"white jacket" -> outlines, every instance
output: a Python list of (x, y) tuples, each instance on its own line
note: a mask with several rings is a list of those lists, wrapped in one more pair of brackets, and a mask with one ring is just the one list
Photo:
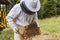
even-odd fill
[[(32, 22), (32, 20), (37, 22), (37, 25), (38, 23), (37, 12), (35, 14), (31, 15), (29, 15), (22, 11), (21, 6), (20, 8), (20, 3), (18, 4), (16, 4), (11, 10), (6, 17), (6, 19), (8, 23), (10, 26), (10, 27), (14, 28), (13, 29), (18, 27), (19, 26), (23, 26)], [(40, 25), (38, 25), (38, 26), (39, 26)]]

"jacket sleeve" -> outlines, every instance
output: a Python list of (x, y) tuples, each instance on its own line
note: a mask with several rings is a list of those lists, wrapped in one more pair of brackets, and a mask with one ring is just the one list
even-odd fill
[(40, 27), (38, 21), (38, 20), (37, 11), (34, 16), (34, 20), (32, 20), (36, 22), (38, 27)]
[(6, 17), (6, 19), (11, 28), (17, 28), (17, 26), (15, 22), (13, 21), (17, 19), (16, 18), (20, 13), (21, 10), (20, 5), (16, 4), (10, 11)]

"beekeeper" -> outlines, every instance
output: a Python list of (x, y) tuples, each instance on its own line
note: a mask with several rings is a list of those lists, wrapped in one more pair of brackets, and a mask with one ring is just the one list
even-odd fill
[(18, 34), (16, 30), (17, 28), (25, 25), (30, 23), (34, 21), (37, 23), (38, 27), (39, 27), (37, 15), (38, 10), (39, 12), (40, 6), (40, 1), (38, 0), (21, 0), (20, 3), (16, 4), (11, 10), (6, 17), (6, 19), (8, 23), (13, 30), (14, 34), (14, 40), (20, 40), (19, 34)]

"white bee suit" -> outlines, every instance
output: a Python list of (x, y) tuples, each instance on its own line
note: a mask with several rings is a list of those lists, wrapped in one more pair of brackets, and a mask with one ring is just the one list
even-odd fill
[[(20, 2), (19, 4), (16, 4), (11, 10), (6, 17), (6, 19), (8, 23), (13, 30), (14, 34), (14, 40), (20, 40), (19, 34), (17, 34), (15, 28), (22, 26), (23, 26), (32, 22), (32, 20), (36, 22), (37, 22), (38, 25), (38, 23), (37, 12), (35, 14), (31, 15), (26, 14), (24, 11), (23, 12), (20, 6)], [(39, 25), (38, 26), (39, 28)]]

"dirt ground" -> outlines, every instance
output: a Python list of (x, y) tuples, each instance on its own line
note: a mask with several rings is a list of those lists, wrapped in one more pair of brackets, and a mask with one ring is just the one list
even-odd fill
[(34, 40), (60, 40), (60, 34), (56, 33), (51, 33), (42, 29), (41, 30), (41, 34), (32, 38)]

